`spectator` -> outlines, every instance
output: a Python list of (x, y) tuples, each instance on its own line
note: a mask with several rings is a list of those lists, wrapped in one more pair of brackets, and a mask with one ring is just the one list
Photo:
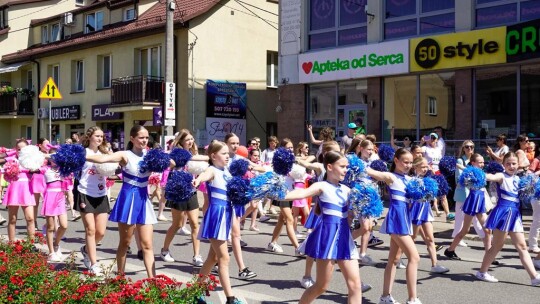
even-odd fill
[[(403, 143), (403, 148), (407, 150), (407, 151), (411, 151), (411, 147), (412, 141), (411, 141), (409, 136), (404, 136), (402, 141)], [(392, 147), (396, 150), (400, 148), (402, 148), (401, 147), (397, 145), (395, 139), (394, 134), (395, 128), (393, 125), (391, 129), (391, 134), (390, 143)]]
[(516, 154), (518, 158), (518, 175), (521, 176), (527, 171), (530, 165), (529, 161), (527, 158), (526, 153), (529, 141), (528, 137), (526, 134), (522, 134), (517, 137), (516, 142), (513, 148), (513, 149)]
[(119, 144), (118, 139), (114, 139), (112, 142), (111, 147), (112, 145), (112, 150), (113, 152), (117, 152), (119, 149)]
[(526, 153), (527, 158), (530, 164), (534, 160), (535, 156), (536, 146), (534, 142), (533, 141), (529, 141)]
[(437, 126), (433, 129), (433, 133), (434, 133), (438, 136), (437, 145), (441, 151), (443, 156), (445, 155), (446, 150), (446, 146), (445, 142), (443, 138), (443, 129), (441, 126)]
[(509, 148), (507, 145), (507, 138), (505, 134), (499, 134), (496, 139), (497, 148), (494, 152), (491, 147), (487, 146), (487, 152), (491, 159), (496, 161), (501, 164), (502, 164), (502, 160), (505, 154), (509, 152)]
[(341, 153), (345, 153), (345, 151), (347, 151), (351, 145), (352, 141), (354, 137), (357, 126), (355, 123), (352, 122), (347, 125), (348, 129), (347, 130), (347, 134), (346, 134), (342, 137), (341, 142), (340, 149), (341, 147)]
[(319, 146), (318, 150), (316, 154), (317, 159), (322, 152), (322, 144), (325, 142), (332, 141), (334, 140), (333, 136), (334, 132), (333, 129), (329, 128), (330, 127), (325, 127), (320, 131), (319, 135), (319, 139), (315, 139), (312, 129), (312, 125), (308, 124), (307, 127), (310, 137), (311, 143)]
[[(435, 133), (430, 133), (425, 146), (422, 147), (422, 151), (424, 154), (424, 156), (427, 160), (431, 170), (438, 175), (439, 169), (439, 163), (443, 155), (443, 151), (438, 144), (438, 135)], [(422, 142), (426, 141), (422, 137)]]
[(278, 140), (276, 136), (271, 136), (269, 137), (268, 138), (268, 148), (263, 151), (261, 155), (261, 161), (265, 164), (271, 164), (278, 142)]

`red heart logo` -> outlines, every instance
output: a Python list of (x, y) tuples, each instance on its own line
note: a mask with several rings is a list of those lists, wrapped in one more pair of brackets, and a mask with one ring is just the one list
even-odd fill
[(313, 63), (311, 62), (306, 62), (302, 64), (302, 68), (306, 74), (309, 74), (311, 72), (313, 65)]

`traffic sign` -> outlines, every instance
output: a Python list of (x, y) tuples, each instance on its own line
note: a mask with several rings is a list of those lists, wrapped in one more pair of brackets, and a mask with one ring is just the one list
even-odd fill
[(40, 94), (39, 93), (39, 98), (46, 99), (62, 99), (62, 96), (58, 88), (58, 87), (52, 78), (53, 77), (49, 77)]

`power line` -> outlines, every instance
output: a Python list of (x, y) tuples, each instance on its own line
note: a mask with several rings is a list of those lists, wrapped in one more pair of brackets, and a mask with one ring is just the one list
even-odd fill
[(14, 18), (8, 19), (8, 23), (10, 20), (14, 20), (31, 15), (45, 10), (50, 9), (50, 8), (58, 5), (65, 2), (69, 1), (71, 0), (63, 0), (57, 3), (41, 9), (33, 12), (28, 13), (24, 15), (19, 16)]
[[(263, 18), (250, 11), (251, 13), (251, 14), (244, 11), (240, 10), (236, 8), (231, 7), (224, 4), (220, 3), (221, 0), (210, 0), (213, 2), (223, 7), (229, 8), (230, 9), (247, 15), (253, 17), (258, 18), (265, 21), (278, 25), (278, 22), (276, 22), (266, 19)], [(273, 27), (276, 29), (278, 28)]]
[(256, 8), (267, 13), (271, 14), (275, 16), (277, 16), (279, 15), (275, 13), (259, 7), (245, 2), (244, 1), (236, 0), (236, 2), (239, 2), (249, 6), (252, 7)]
[(267, 20), (261, 17), (248, 8), (239, 1), (236, 1), (237, 3), (247, 10), (253, 14), (258, 18), (262, 20), (270, 26), (275, 29), (278, 30), (278, 28), (273, 25)]

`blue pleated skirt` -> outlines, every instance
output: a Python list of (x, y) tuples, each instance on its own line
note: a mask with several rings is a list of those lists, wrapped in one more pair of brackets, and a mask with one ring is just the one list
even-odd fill
[(218, 200), (211, 200), (208, 209), (204, 215), (198, 238), (201, 239), (215, 239), (224, 241), (228, 240), (232, 224), (233, 208), (229, 202)]
[(464, 202), (462, 209), (465, 214), (473, 216), (480, 213), (486, 213), (485, 200), (485, 195), (482, 189), (479, 190), (471, 189), (467, 197)]
[(318, 216), (315, 212), (316, 206), (315, 204), (317, 203), (314, 203), (306, 220), (304, 226), (307, 229), (314, 229), (320, 221), (320, 216)]
[(138, 187), (124, 182), (115, 203), (115, 204), (111, 211), (109, 218), (110, 221), (132, 225), (135, 224), (157, 224), (157, 219), (154, 212), (152, 204), (148, 197), (147, 187)]
[(410, 217), (413, 225), (421, 225), (427, 222), (433, 222), (434, 218), (432, 213), (431, 206), (430, 202), (414, 202), (411, 204), (410, 213)]
[(497, 204), (491, 212), (487, 220), (486, 224), (486, 228), (493, 230), (496, 229), (501, 231), (510, 232), (524, 232), (521, 214), (519, 210), (519, 203), (513, 202), (500, 198)]
[(245, 205), (233, 205), (234, 210), (236, 218), (237, 217), (242, 217), (245, 213), (246, 212)]
[(322, 215), (319, 220), (320, 222), (308, 236), (306, 240), (300, 245), (299, 250), (306, 255), (315, 259), (348, 260), (359, 259), (358, 251), (353, 241), (347, 219), (335, 216), (327, 215)]
[(408, 207), (408, 203), (400, 201), (391, 201), (389, 209), (387, 214), (381, 226), (380, 233), (387, 234), (408, 235), (412, 235), (412, 224), (410, 216), (410, 212)]

